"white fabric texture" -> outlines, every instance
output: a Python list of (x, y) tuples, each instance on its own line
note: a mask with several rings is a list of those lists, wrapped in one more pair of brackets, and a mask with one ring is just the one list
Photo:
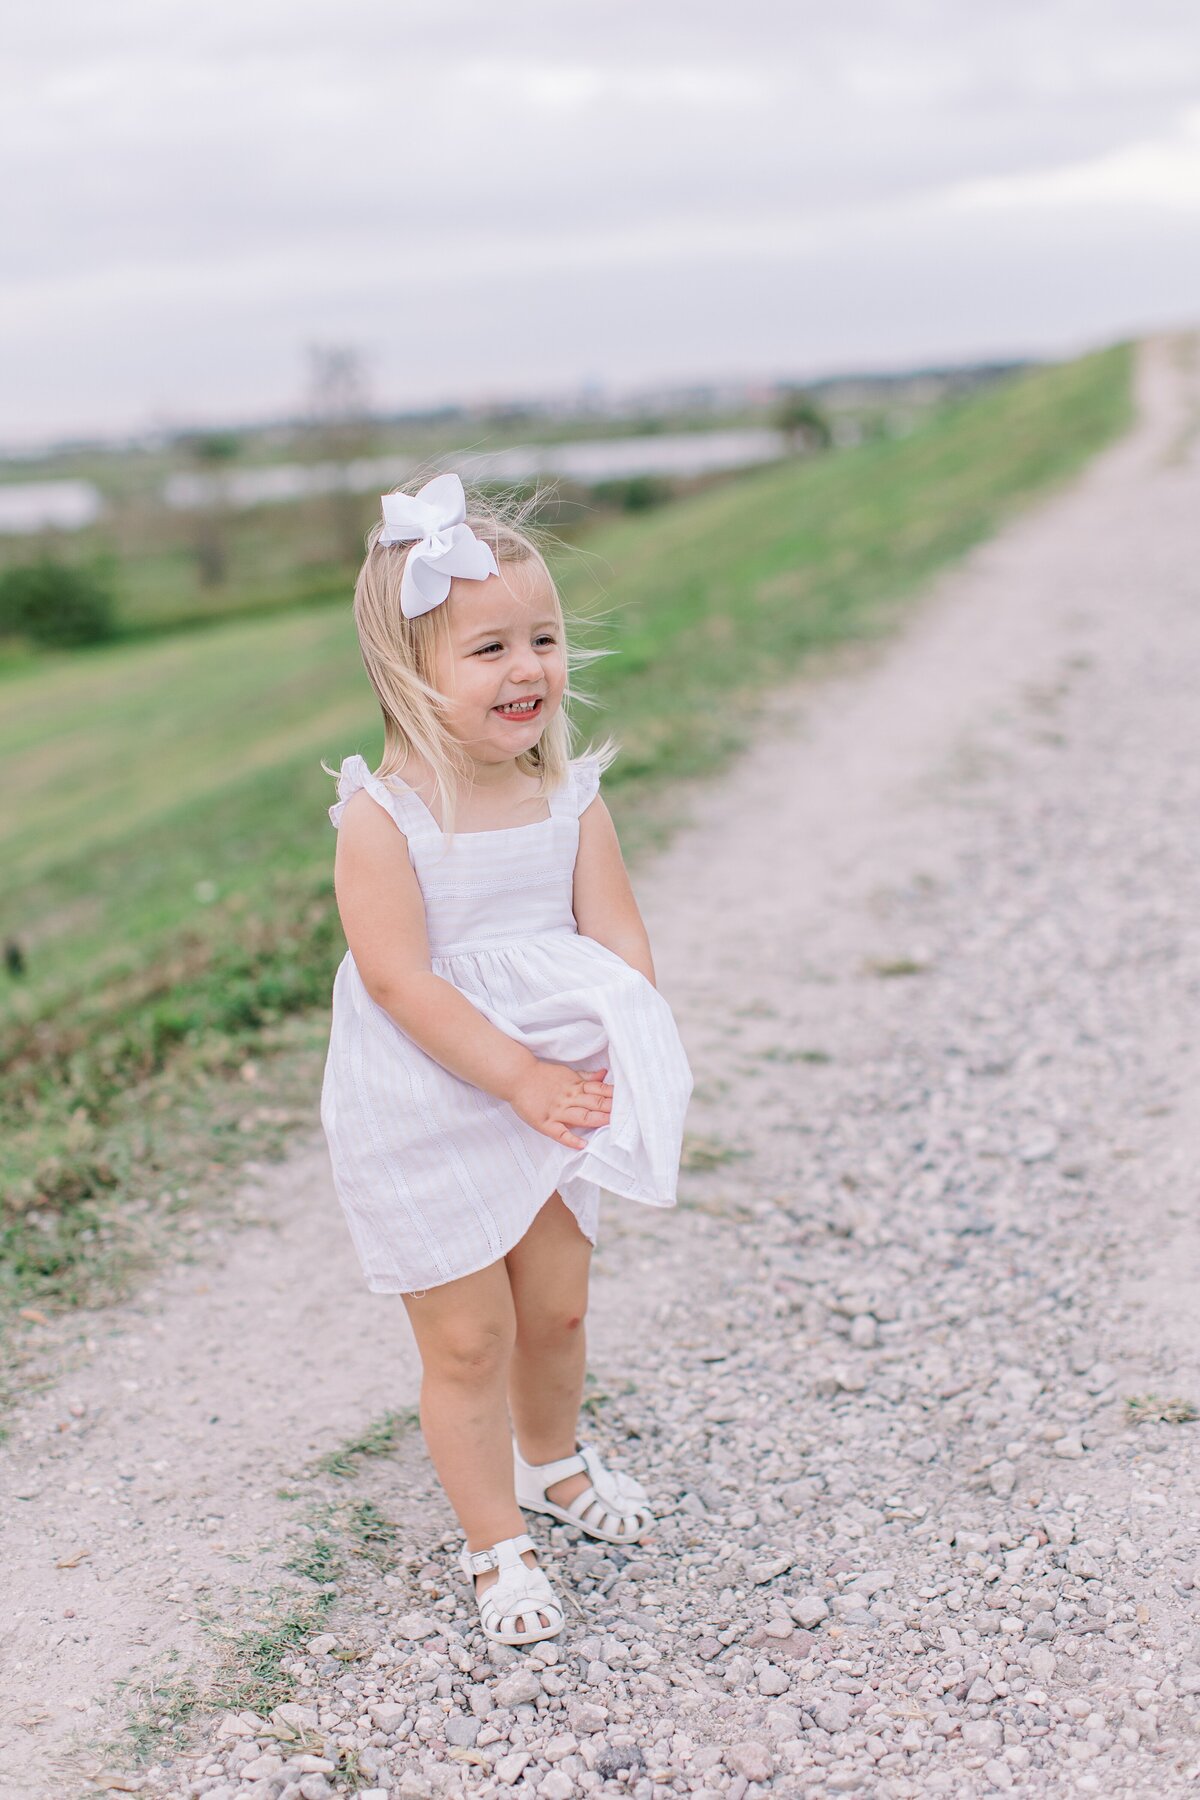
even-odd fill
[(609, 1124), (579, 1133), (587, 1147), (576, 1151), (533, 1130), (504, 1102), (454, 1075), (418, 1046), (368, 994), (349, 951), (337, 971), (320, 1111), (336, 1187), (370, 1292), (423, 1291), (489, 1266), (517, 1244), (556, 1188), (590, 1241), (596, 1242), (600, 1191), (665, 1208), (675, 1203), (684, 1120), (694, 1081), (669, 1004), (646, 978), (598, 942), (579, 933), (571, 904), (580, 815), (599, 790), (599, 759), (579, 757), (549, 803), (551, 816), (532, 825), (444, 836), (425, 804), (399, 777), (378, 778), (354, 755), (343, 763), (330, 819), (337, 827), (349, 796), (364, 787), (404, 833), (425, 902), (432, 970), (462, 991), (494, 1025), (541, 1057), (587, 1071), (607, 1067), (614, 1097)]

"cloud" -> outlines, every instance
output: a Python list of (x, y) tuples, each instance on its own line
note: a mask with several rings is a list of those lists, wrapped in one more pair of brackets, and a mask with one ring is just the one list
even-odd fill
[(1001, 211), (1030, 207), (1063, 209), (1131, 204), (1187, 212), (1200, 212), (1200, 107), (1193, 107), (1159, 138), (1145, 140), (1099, 157), (1018, 175), (993, 177), (956, 185), (949, 196), (953, 204), (965, 210), (984, 208)]
[[(372, 348), (389, 401), (434, 381), (403, 374), (396, 330), (415, 332), (433, 368), (454, 365), (451, 317), (492, 348), (491, 381), (504, 386), (504, 350), (549, 295), (594, 289), (603, 342), (568, 353), (571, 320), (562, 319), (553, 377), (643, 365), (649, 340), (636, 315), (638, 283), (664, 281), (690, 306), (695, 283), (731, 297), (698, 366), (748, 366), (767, 351), (737, 284), (772, 269), (796, 280), (836, 283), (850, 266), (875, 267), (878, 295), (924, 244), (979, 256), (975, 217), (1027, 244), (1024, 221), (1054, 212), (1068, 237), (1082, 216), (1107, 218), (1113, 264), (1124, 258), (1132, 208), (1191, 209), (1196, 182), (1200, 36), (1175, 0), (1015, 0), (996, 14), (942, 0), (843, 0), (839, 8), (752, 0), (721, 11), (675, 0), (517, 0), (503, 8), (470, 0), (293, 0), (164, 9), (160, 0), (116, 0), (100, 9), (62, 1), (13, 18), (0, 116), (0, 176), (7, 192), (0, 322), (16, 378), (6, 386), (10, 413), (23, 421), (125, 420), (239, 394), (245, 411), (282, 402), (309, 339), (348, 335)], [(873, 317), (844, 295), (860, 326), (859, 361), (893, 354), (900, 340), (881, 299)], [(1176, 302), (1200, 304), (1175, 256), (1142, 270), (1148, 315), (1163, 304), (1163, 280), (1183, 284)], [(970, 341), (971, 321), (943, 315), (945, 341)], [(1078, 294), (1079, 318), (1095, 316), (1091, 297)]]

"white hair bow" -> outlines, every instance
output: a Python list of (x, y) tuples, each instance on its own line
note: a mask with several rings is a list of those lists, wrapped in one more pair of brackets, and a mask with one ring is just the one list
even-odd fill
[(455, 473), (442, 473), (423, 486), (415, 496), (395, 492), (382, 496), (384, 527), (377, 541), (384, 546), (420, 539), (408, 554), (401, 581), (401, 609), (404, 616), (413, 619), (446, 600), (454, 577), (482, 580), (499, 572), (494, 553), (466, 524), (466, 500), (461, 478)]

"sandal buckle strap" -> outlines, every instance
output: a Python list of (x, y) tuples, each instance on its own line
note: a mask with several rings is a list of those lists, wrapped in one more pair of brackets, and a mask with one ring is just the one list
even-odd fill
[(463, 1569), (474, 1577), (507, 1564), (518, 1564), (522, 1555), (536, 1549), (532, 1539), (526, 1532), (505, 1540), (501, 1540), (489, 1548), (478, 1551), (463, 1550), (459, 1559)]

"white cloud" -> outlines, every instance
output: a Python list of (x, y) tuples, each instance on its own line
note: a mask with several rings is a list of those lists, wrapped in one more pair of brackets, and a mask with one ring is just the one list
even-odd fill
[[(60, 1), (13, 18), (0, 111), (0, 177), (6, 198), (0, 319), (6, 350), (6, 412), (13, 423), (131, 422), (161, 407), (285, 404), (308, 341), (338, 335), (375, 347), (382, 400), (401, 401), (455, 367), (467, 386), (529, 379), (507, 350), (539, 318), (543, 384), (596, 369), (612, 376), (687, 348), (697, 374), (789, 358), (783, 312), (773, 338), (757, 329), (755, 309), (792, 295), (796, 353), (887, 360), (908, 342), (887, 299), (897, 284), (920, 284), (917, 256), (986, 258), (976, 219), (1010, 243), (1009, 260), (1048, 254), (1032, 223), (1053, 218), (1064, 241), (1087, 227), (1094, 282), (1106, 255), (1127, 283), (1128, 246), (1139, 207), (1175, 216), (1196, 206), (1200, 33), (1172, 0), (1019, 0), (991, 12), (945, 0), (744, 1), (724, 11), (672, 0), (404, 0), (259, 0), (178, 10), (156, 0)], [(1200, 312), (1200, 290), (1165, 235), (1135, 271), (1148, 318), (1166, 303)], [(920, 327), (949, 344), (993, 344), (996, 325), (969, 283)], [(1076, 314), (1095, 322), (1095, 296), (1065, 268), (1046, 322), (1046, 343)], [(394, 351), (399, 323), (424, 346), (429, 367), (417, 378)], [(834, 295), (818, 341), (805, 312), (815, 290)], [(575, 308), (548, 334), (543, 307)], [(464, 336), (482, 349), (469, 368), (458, 352)], [(1038, 291), (1040, 267), (1024, 267), (1025, 291)]]
[(1200, 107), (1194, 107), (1160, 137), (1130, 145), (1105, 155), (1025, 174), (995, 177), (959, 184), (947, 198), (963, 209), (982, 208), (1001, 210), (1034, 207), (1039, 209), (1134, 205), (1195, 212), (1200, 210)]
[(586, 63), (532, 63), (516, 59), (468, 60), (455, 77), (468, 91), (493, 97), (502, 91), (506, 101), (527, 103), (557, 114), (570, 109), (618, 104), (640, 108), (655, 107), (741, 110), (755, 103), (772, 103), (780, 84), (766, 69), (720, 69), (691, 66), (656, 68), (603, 67)]

